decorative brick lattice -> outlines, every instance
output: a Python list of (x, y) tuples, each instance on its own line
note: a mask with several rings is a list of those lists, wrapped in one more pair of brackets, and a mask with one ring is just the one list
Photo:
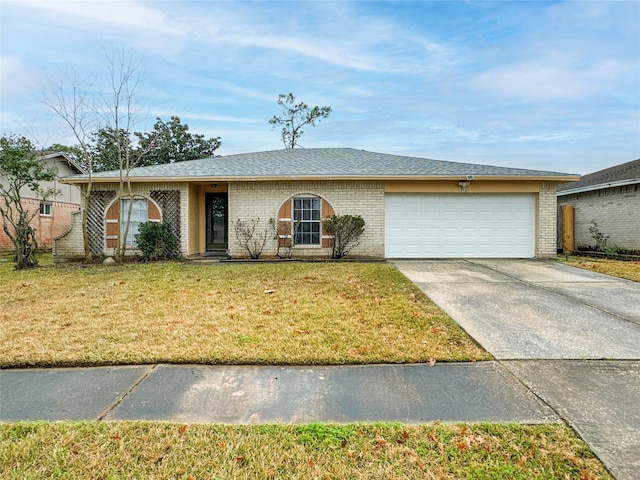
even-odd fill
[(111, 202), (115, 196), (115, 192), (111, 191), (96, 191), (91, 193), (89, 204), (87, 219), (87, 228), (89, 239), (90, 250), (93, 255), (100, 255), (104, 252), (105, 240), (105, 212), (107, 207)]
[(181, 222), (180, 213), (180, 192), (177, 190), (154, 190), (150, 192), (150, 196), (157, 204), (161, 211), (163, 222), (169, 225), (169, 226), (178, 239), (180, 239), (180, 226)]

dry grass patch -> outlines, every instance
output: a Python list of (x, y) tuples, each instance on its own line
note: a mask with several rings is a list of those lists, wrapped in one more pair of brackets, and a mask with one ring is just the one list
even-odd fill
[(611, 478), (586, 445), (564, 425), (439, 425), (405, 426), (397, 424), (297, 425), (224, 426), (216, 425), (184, 425), (146, 422), (124, 423), (25, 423), (0, 426), (0, 477), (6, 479), (60, 478), (87, 479), (101, 478), (194, 479), (328, 479), (466, 479), (470, 478), (555, 479), (567, 478), (589, 480)]
[(582, 257), (568, 256), (570, 257), (559, 256), (560, 261), (572, 266), (589, 270), (608, 275), (631, 280), (636, 282), (640, 282), (640, 262), (631, 262), (616, 260)]
[(102, 266), (61, 268), (48, 266), (30, 271), (14, 272), (9, 261), (0, 264), (0, 301), (4, 348), (0, 352), (0, 366), (55, 366), (164, 363), (236, 364), (325, 364), (485, 360), (491, 358), (447, 316), (392, 266), (384, 264), (334, 263), (227, 264), (199, 265), (186, 263), (136, 264), (113, 267)]

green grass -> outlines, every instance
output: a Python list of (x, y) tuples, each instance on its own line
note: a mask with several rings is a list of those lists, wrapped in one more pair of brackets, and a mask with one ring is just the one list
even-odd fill
[(640, 262), (630, 262), (617, 260), (603, 259), (588, 257), (558, 255), (558, 260), (568, 265), (597, 272), (608, 275), (626, 279), (640, 283)]
[[(0, 366), (57, 366), (168, 362), (284, 364), (321, 364), (479, 360), (490, 359), (457, 325), (391, 266), (380, 264), (252, 264), (203, 266), (183, 263), (55, 268), (49, 255), (41, 258), (42, 269), (14, 272), (10, 261), (0, 262), (0, 298), (4, 348), (0, 352)], [(22, 422), (0, 425), (0, 478), (7, 479), (278, 479), (550, 479), (565, 478), (587, 480), (611, 478), (586, 445), (565, 425), (443, 425), (355, 424), (263, 425), (249, 426), (185, 425), (157, 422)]]
[(42, 268), (15, 272), (10, 262), (0, 263), (0, 298), (4, 348), (0, 350), (0, 366), (74, 366), (165, 363), (231, 364), (347, 364), (464, 361), (491, 359), (464, 331), (391, 265), (372, 263), (257, 263), (198, 265), (180, 262), (56, 268), (45, 257)]
[(218, 425), (185, 425), (151, 422), (96, 423), (67, 423), (23, 422), (10, 425), (0, 425), (0, 478), (7, 479), (153, 479), (474, 479), (607, 479), (611, 478), (585, 444), (563, 425), (496, 425), (492, 424), (403, 426), (398, 424), (294, 425), (224, 426)]

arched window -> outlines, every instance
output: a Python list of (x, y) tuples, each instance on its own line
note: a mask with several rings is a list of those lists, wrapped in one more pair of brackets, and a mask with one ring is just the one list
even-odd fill
[(322, 219), (335, 215), (331, 205), (321, 197), (310, 194), (301, 194), (290, 198), (281, 206), (278, 215), (280, 246), (288, 246), (292, 244), (297, 245), (329, 247), (331, 237), (326, 235), (322, 223)]
[(129, 206), (132, 208), (130, 222), (126, 240), (127, 247), (136, 247), (135, 236), (138, 232), (140, 224), (148, 221), (161, 222), (161, 215), (159, 209), (153, 201), (144, 197), (134, 197), (132, 198), (124, 198), (114, 201), (107, 211), (106, 218), (106, 236), (107, 248), (116, 248), (118, 239), (118, 230), (120, 230), (120, 234), (124, 235)]

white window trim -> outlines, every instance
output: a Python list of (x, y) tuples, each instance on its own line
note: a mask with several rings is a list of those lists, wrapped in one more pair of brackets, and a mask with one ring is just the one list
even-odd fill
[(291, 225), (292, 231), (294, 222), (296, 222), (295, 217), (295, 201), (308, 199), (310, 200), (317, 199), (319, 202), (319, 220), (301, 220), (298, 222), (319, 223), (318, 243), (301, 243), (295, 242), (294, 247), (298, 249), (321, 249), (323, 236), (322, 233), (323, 228), (322, 223), (322, 206), (323, 198), (316, 195), (308, 194), (310, 195), (298, 195), (291, 198), (291, 212), (292, 216), (291, 221)]
[[(40, 203), (38, 212), (40, 216), (48, 217), (52, 217), (53, 207), (52, 202), (42, 201)], [(47, 214), (46, 212), (46, 208), (44, 213), (42, 212), (43, 208), (43, 207), (48, 207), (49, 212)]]

